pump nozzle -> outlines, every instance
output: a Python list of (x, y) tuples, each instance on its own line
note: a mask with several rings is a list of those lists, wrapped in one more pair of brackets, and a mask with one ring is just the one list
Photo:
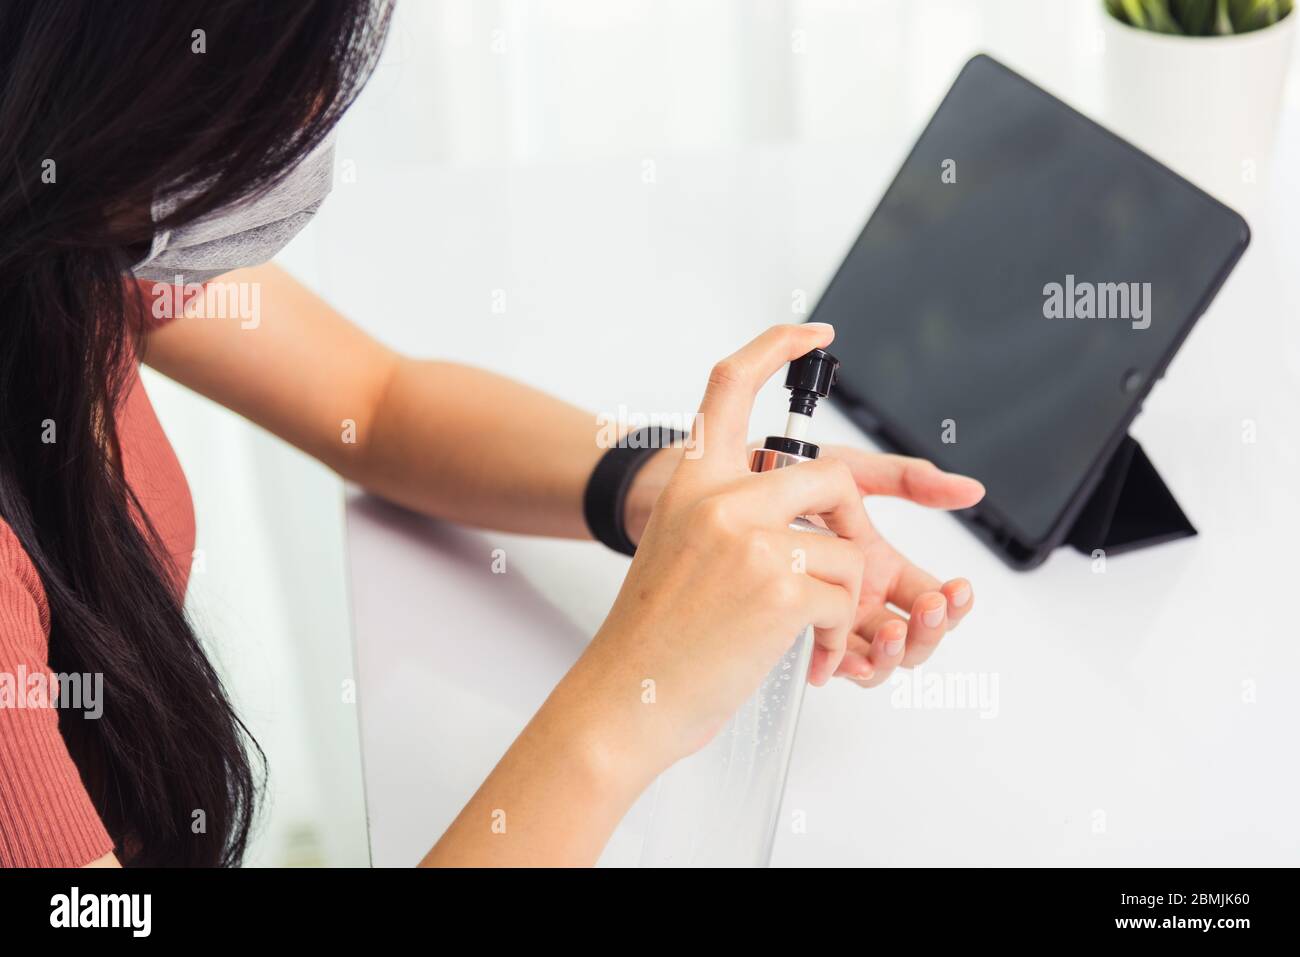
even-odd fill
[(811, 416), (819, 399), (827, 396), (836, 380), (840, 363), (834, 356), (822, 349), (815, 349), (790, 363), (785, 384), (791, 391), (790, 411), (784, 436), (768, 436), (762, 450), (757, 451), (751, 466), (756, 471), (762, 471), (795, 461), (818, 458), (819, 447), (806, 440), (811, 422)]
[(840, 361), (823, 349), (815, 349), (790, 363), (784, 387), (791, 390), (790, 412), (810, 417), (819, 399), (828, 396), (837, 379)]

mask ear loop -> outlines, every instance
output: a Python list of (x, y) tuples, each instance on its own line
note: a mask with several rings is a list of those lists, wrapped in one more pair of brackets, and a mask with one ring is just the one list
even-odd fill
[[(171, 229), (159, 229), (155, 226), (149, 249), (145, 257), (131, 267), (137, 269), (150, 263), (162, 254), (168, 248), (171, 235)], [(174, 211), (178, 204), (156, 196), (151, 205), (151, 219), (154, 224), (165, 218)]]

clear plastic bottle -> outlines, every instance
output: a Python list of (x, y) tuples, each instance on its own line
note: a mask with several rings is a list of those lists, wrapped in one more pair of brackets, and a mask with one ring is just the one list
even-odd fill
[[(652, 811), (640, 861), (641, 867), (765, 867), (770, 860), (813, 647), (812, 627), (806, 627), (728, 724), (703, 749), (671, 766), (655, 783)], [(838, 370), (838, 360), (822, 350), (815, 350), (791, 364), (785, 385), (792, 390), (791, 412), (785, 435), (769, 437), (764, 447), (752, 453), (751, 471), (762, 472), (816, 459), (819, 447), (804, 440), (817, 399), (828, 395)], [(830, 536), (833, 532), (798, 517), (789, 526), (795, 530)]]
[[(728, 724), (702, 749), (672, 766), (656, 781), (651, 819), (640, 861), (642, 867), (766, 867), (770, 859), (813, 647), (812, 629), (806, 627)], [(827, 535), (832, 532), (798, 518), (790, 528)]]

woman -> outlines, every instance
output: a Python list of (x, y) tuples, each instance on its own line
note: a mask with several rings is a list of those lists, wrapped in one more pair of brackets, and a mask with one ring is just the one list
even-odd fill
[[(600, 458), (593, 417), (523, 386), (468, 367), (401, 357), (363, 334), (283, 273), (262, 264), (307, 221), (329, 188), (328, 134), (371, 70), (388, 20), (386, 4), (352, 0), (289, 3), (165, 0), (122, 7), (88, 0), (0, 0), (0, 141), (5, 171), (0, 200), (0, 673), (103, 675), (102, 716), (51, 707), (0, 707), (0, 865), (237, 865), (250, 837), (261, 755), (234, 712), (182, 608), (195, 528), (187, 487), (136, 375), (139, 361), (232, 408), (381, 496), (443, 519), (519, 532), (586, 538), (583, 493)], [(598, 635), (424, 862), (429, 863), (591, 863), (634, 797), (665, 767), (707, 741), (808, 621), (817, 627), (812, 683), (840, 674), (869, 686), (924, 658), (973, 604), (967, 581), (941, 582), (907, 562), (871, 529), (862, 494), (897, 494), (931, 507), (969, 507), (983, 494), (979, 484), (916, 461), (838, 449), (820, 461), (756, 477), (745, 468), (745, 430), (755, 389), (788, 360), (832, 341), (828, 326), (774, 327), (714, 369), (701, 409), (709, 439), (698, 459), (660, 450), (636, 475), (614, 520), (639, 547), (623, 589)], [(220, 278), (260, 290), (258, 327), (183, 309), (185, 285)], [(791, 537), (789, 518), (819, 514), (841, 538)], [(651, 676), (660, 690), (654, 709), (640, 704), (641, 682)], [(492, 811), (509, 808), (509, 834), (493, 834)], [(790, 548), (805, 549), (808, 574), (791, 572)], [(541, 441), (556, 453), (542, 461), (522, 451)]]

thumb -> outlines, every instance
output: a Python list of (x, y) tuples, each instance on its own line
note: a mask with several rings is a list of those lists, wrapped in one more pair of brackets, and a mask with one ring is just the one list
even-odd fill
[(750, 416), (757, 392), (768, 379), (784, 365), (814, 349), (827, 347), (834, 338), (834, 327), (824, 323), (774, 325), (736, 352), (716, 364), (710, 374), (708, 385), (695, 422), (693, 440), (701, 450), (700, 460), (715, 461), (729, 457), (744, 462)]

